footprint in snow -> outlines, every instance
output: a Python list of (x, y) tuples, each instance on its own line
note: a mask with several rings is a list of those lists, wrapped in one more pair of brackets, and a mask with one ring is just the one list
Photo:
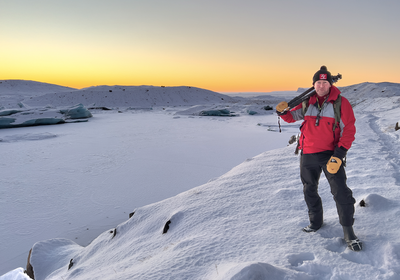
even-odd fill
[(306, 261), (312, 261), (316, 258), (315, 257), (313, 253), (300, 253), (298, 254), (288, 255), (288, 260), (292, 267), (298, 267), (302, 265)]

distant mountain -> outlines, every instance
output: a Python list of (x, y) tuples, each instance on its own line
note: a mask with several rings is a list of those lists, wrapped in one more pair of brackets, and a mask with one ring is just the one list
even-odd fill
[(0, 82), (0, 106), (7, 108), (20, 107), (19, 102), (32, 107), (51, 105), (54, 106), (70, 106), (80, 104), (87, 106), (150, 108), (154, 106), (174, 106), (223, 103), (234, 99), (232, 97), (208, 90), (189, 86), (168, 87), (144, 86), (121, 86), (117, 85), (113, 86), (95, 86), (81, 89), (77, 89), (50, 84), (31, 81), (17, 80), (4, 80)]
[(0, 80), (0, 95), (7, 95), (11, 94), (15, 95), (34, 96), (54, 92), (63, 92), (67, 91), (76, 90), (76, 89), (70, 87), (66, 87), (53, 84), (39, 82), (27, 80)]

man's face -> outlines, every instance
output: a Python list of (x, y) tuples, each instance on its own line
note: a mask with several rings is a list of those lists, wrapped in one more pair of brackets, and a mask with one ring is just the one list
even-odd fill
[(318, 96), (322, 97), (328, 94), (329, 94), (331, 85), (330, 84), (327, 80), (319, 80), (315, 82), (314, 87)]

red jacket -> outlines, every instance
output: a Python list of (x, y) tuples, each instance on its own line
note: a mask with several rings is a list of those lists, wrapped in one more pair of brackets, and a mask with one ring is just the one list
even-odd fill
[[(332, 85), (328, 98), (322, 106), (321, 111), (319, 111), (317, 96), (313, 95), (309, 100), (309, 107), (304, 116), (301, 103), (288, 113), (281, 116), (284, 121), (290, 123), (305, 119), (300, 128), (301, 134), (299, 144), (304, 154), (316, 153), (326, 151), (333, 151), (336, 146), (345, 148), (347, 150), (350, 148), (355, 138), (356, 129), (355, 126), (355, 116), (351, 105), (347, 99), (342, 96), (341, 107), (341, 118), (340, 123), (336, 127), (335, 132), (333, 132), (333, 127), (335, 120), (333, 103), (341, 93), (337, 87), (333, 86)], [(319, 124), (316, 125), (318, 115), (319, 113)]]

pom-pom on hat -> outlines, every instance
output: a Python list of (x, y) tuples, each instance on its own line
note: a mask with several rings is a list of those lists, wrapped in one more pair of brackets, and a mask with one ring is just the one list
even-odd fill
[(313, 77), (313, 85), (314, 85), (316, 81), (321, 80), (327, 80), (332, 86), (333, 82), (332, 77), (330, 72), (328, 71), (326, 66), (321, 66), (320, 70), (315, 73)]

